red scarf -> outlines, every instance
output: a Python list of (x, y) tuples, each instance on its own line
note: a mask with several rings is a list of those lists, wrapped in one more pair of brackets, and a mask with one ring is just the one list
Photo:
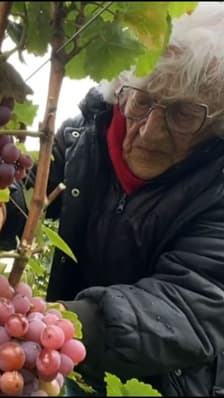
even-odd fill
[(113, 109), (113, 116), (108, 132), (107, 137), (107, 141), (110, 157), (112, 161), (115, 172), (119, 181), (125, 192), (129, 194), (137, 188), (143, 184), (144, 180), (141, 179), (133, 175), (129, 169), (122, 155), (122, 145), (126, 132), (126, 122), (125, 118), (119, 111), (118, 106), (115, 105)]

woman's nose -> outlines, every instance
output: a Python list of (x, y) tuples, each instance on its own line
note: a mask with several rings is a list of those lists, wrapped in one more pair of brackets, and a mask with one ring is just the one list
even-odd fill
[(164, 118), (164, 109), (160, 108), (152, 108), (150, 112), (147, 117), (146, 117), (139, 130), (139, 133), (142, 138), (153, 137), (155, 134), (157, 137), (164, 136), (165, 125)]

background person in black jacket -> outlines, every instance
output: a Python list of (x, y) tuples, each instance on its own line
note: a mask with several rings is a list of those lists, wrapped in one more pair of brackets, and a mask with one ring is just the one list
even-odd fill
[[(116, 374), (123, 380), (136, 377), (157, 387), (162, 394), (174, 396), (224, 396), (224, 158), (224, 8), (209, 5), (181, 18), (175, 22), (168, 49), (152, 74), (143, 78), (137, 78), (130, 72), (124, 73), (112, 82), (102, 82), (97, 89), (92, 89), (80, 105), (81, 115), (65, 122), (56, 135), (49, 184), (49, 192), (62, 180), (67, 190), (50, 206), (48, 216), (61, 219), (59, 233), (74, 251), (78, 259), (77, 265), (57, 249), (53, 262), (47, 297), (49, 301), (62, 301), (65, 306), (77, 313), (83, 325), (84, 341), (87, 347), (87, 358), (79, 368), (89, 383), (98, 388), (106, 371)], [(6, 243), (13, 239), (11, 232), (15, 225), (16, 210), (9, 206), (7, 220), (2, 228), (1, 241)], [(19, 196), (19, 186), (13, 194)]]

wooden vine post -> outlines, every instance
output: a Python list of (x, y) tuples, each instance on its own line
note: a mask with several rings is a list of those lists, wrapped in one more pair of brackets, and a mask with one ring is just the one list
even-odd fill
[[(60, 20), (59, 11), (61, 7), (57, 7), (57, 3), (52, 2), (52, 19), (54, 23), (54, 30), (55, 34), (52, 40), (51, 65), (47, 100), (46, 109), (43, 122), (40, 125), (40, 146), (38, 163), (34, 189), (28, 216), (26, 222), (20, 242), (19, 246), (17, 250), (19, 255), (15, 259), (9, 277), (9, 281), (12, 286), (15, 286), (19, 281), (25, 268), (28, 259), (32, 254), (32, 246), (39, 220), (43, 211), (45, 203), (47, 186), (54, 134), (55, 124), (55, 117), (60, 91), (64, 75), (63, 57), (63, 53), (57, 54), (57, 49), (63, 45), (64, 41), (64, 36), (56, 32), (62, 32), (59, 28)], [(2, 21), (0, 22), (3, 24), (6, 22)]]

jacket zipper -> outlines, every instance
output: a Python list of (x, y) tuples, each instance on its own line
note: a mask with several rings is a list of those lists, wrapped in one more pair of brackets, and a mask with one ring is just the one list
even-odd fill
[(123, 193), (118, 202), (118, 204), (116, 208), (116, 212), (117, 214), (121, 214), (124, 210), (127, 200), (127, 194), (125, 193)]

